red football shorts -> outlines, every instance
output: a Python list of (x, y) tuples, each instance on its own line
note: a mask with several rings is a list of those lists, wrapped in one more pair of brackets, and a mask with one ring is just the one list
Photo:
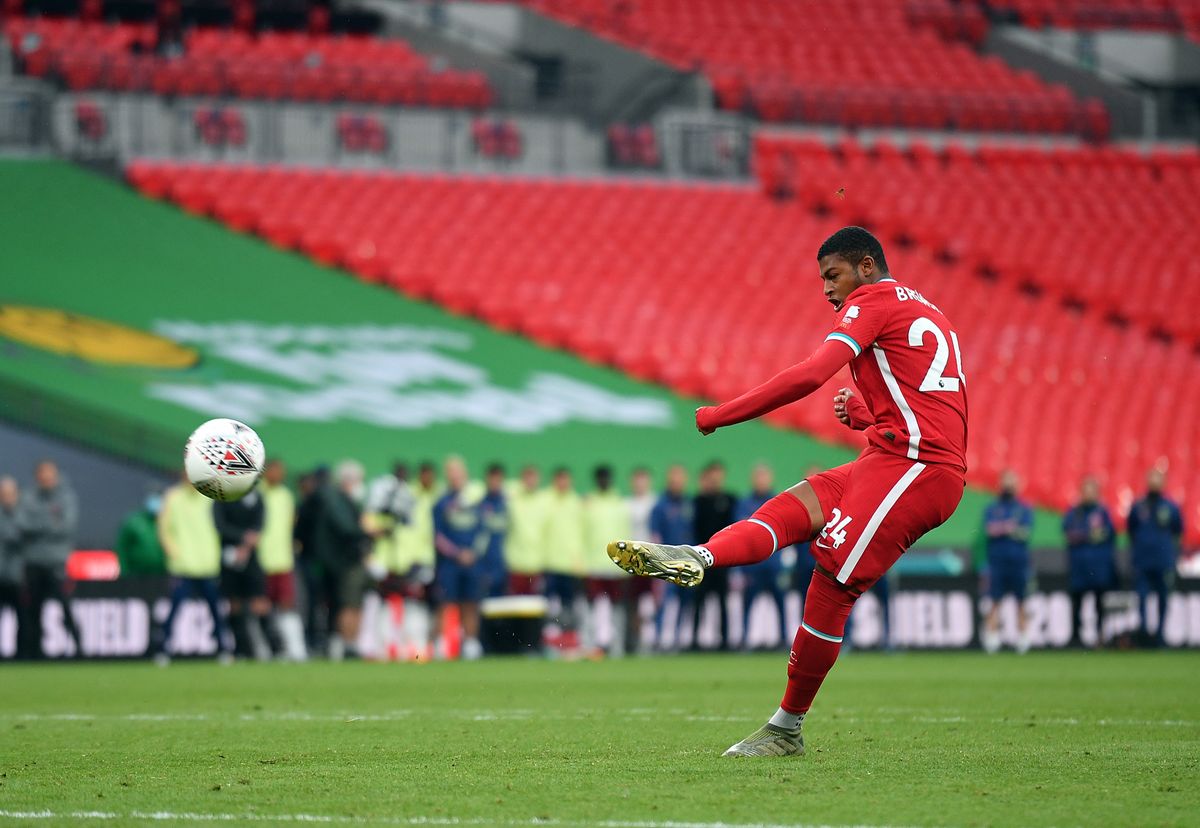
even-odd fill
[(625, 577), (611, 578), (589, 577), (586, 581), (585, 587), (587, 596), (590, 601), (595, 601), (602, 595), (608, 597), (611, 603), (618, 604), (631, 599), (638, 599), (642, 595), (651, 593), (653, 580), (649, 578), (629, 578)]
[(961, 499), (965, 483), (963, 475), (956, 469), (940, 464), (926, 464), (871, 447), (852, 462), (807, 478), (818, 499), (827, 523), (809, 547), (818, 564), (848, 588), (861, 592), (875, 583), (918, 538), (945, 522), (953, 513)]
[(290, 571), (283, 573), (270, 574), (266, 576), (266, 595), (273, 606), (292, 608), (296, 605), (296, 592), (294, 572)]

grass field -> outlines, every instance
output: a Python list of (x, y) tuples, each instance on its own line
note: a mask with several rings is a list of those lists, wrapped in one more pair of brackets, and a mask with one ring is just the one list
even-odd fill
[(14, 666), (0, 667), (0, 824), (295, 823), (565, 825), (656, 828), (693, 824), (944, 826), (1196, 825), (1200, 820), (1200, 654), (1035, 654), (1027, 657), (917, 654), (886, 656), (855, 653), (836, 666), (805, 729), (810, 753), (801, 759), (723, 760), (719, 752), (757, 726), (778, 702), (785, 657), (688, 657), (573, 664), (511, 660), (408, 666), (349, 664), (282, 665), (178, 663), (163, 671), (147, 664)]

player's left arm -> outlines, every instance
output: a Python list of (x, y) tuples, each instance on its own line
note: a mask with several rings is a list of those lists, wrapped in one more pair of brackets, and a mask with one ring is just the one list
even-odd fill
[(705, 406), (696, 410), (696, 426), (701, 433), (707, 435), (719, 428), (747, 421), (808, 396), (830, 379), (857, 354), (845, 343), (828, 339), (808, 359), (781, 372), (766, 382), (732, 400), (717, 406)]
[(867, 406), (857, 394), (850, 387), (844, 387), (839, 389), (834, 398), (834, 412), (837, 419), (852, 430), (863, 430), (875, 424), (875, 419)]

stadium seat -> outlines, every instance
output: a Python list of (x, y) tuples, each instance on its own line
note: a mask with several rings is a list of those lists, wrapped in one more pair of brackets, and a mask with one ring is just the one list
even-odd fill
[(256, 38), (241, 31), (204, 27), (192, 28), (183, 39), (183, 54), (170, 57), (155, 54), (157, 35), (151, 24), (83, 22), (75, 19), (13, 17), (4, 21), (4, 32), (23, 72), (35, 77), (57, 77), (69, 89), (153, 90), (157, 95), (204, 96), (228, 95), (269, 100), (289, 99), (319, 101), (346, 99), (365, 102), (473, 109), (487, 108), (494, 96), (486, 76), (478, 72), (434, 68), (404, 41), (360, 36), (336, 36), (289, 32), (261, 32)]
[[(832, 318), (820, 297), (813, 251), (824, 237), (856, 213), (886, 227), (889, 263), (899, 278), (924, 291), (953, 318), (963, 343), (972, 408), (971, 481), (993, 486), (1004, 467), (1018, 468), (1039, 503), (1059, 508), (1071, 501), (1082, 474), (1104, 470), (1107, 493), (1114, 501), (1127, 496), (1151, 464), (1165, 458), (1172, 468), (1172, 484), (1195, 512), (1200, 500), (1200, 440), (1178, 424), (1200, 422), (1200, 359), (1191, 342), (1163, 340), (1137, 324), (1113, 324), (1109, 307), (1087, 301), (1093, 284), (1108, 285), (1103, 267), (1125, 237), (1135, 246), (1149, 243), (1118, 223), (1156, 199), (1170, 206), (1199, 182), (1189, 177), (1126, 204), (1094, 180), (1096, 168), (1116, 168), (1121, 194), (1163, 179), (1161, 170), (1200, 172), (1192, 154), (1131, 158), (1119, 150), (1033, 155), (1026, 149), (935, 152), (926, 147), (869, 149), (850, 141), (834, 147), (817, 142), (762, 143), (755, 163), (762, 176), (771, 167), (795, 189), (795, 198), (768, 197), (751, 189), (689, 184), (526, 180), (138, 162), (128, 170), (133, 185), (332, 265), (556, 347), (692, 395), (726, 399), (808, 354), (823, 338)], [(856, 446), (861, 438), (836, 423), (829, 409), (830, 390), (850, 379), (844, 374), (823, 392), (774, 414), (771, 422)], [(1150, 388), (1184, 389), (1165, 418)], [(1162, 228), (1160, 212), (1137, 223)], [(1009, 266), (989, 262), (1001, 252), (1015, 261)], [(954, 216), (954, 233), (945, 231), (946, 216)], [(933, 168), (948, 182), (937, 187)], [(1192, 290), (1180, 273), (1179, 290)]]
[[(891, 236), (911, 239), (937, 254), (1021, 288), (1036, 290), (1069, 305), (1083, 305), (1102, 316), (1126, 319), (1148, 334), (1164, 333), (1200, 345), (1200, 320), (1186, 309), (1200, 298), (1200, 264), (1185, 260), (1162, 275), (1159, 286), (1179, 301), (1163, 303), (1151, 292), (1131, 289), (1144, 254), (1165, 231), (1187, 236), (1200, 222), (1200, 207), (1185, 194), (1200, 183), (1200, 152), (1162, 152), (1152, 155), (1112, 147), (1050, 150), (1020, 146), (988, 146), (972, 152), (953, 146), (938, 154), (918, 146), (906, 151), (882, 142), (869, 152), (849, 141), (834, 150), (819, 142), (767, 136), (756, 140), (757, 174), (764, 192), (776, 195), (794, 193), (803, 203), (836, 211), (847, 221), (865, 222)], [(833, 199), (831, 194), (844, 187), (845, 199)]]
[[(1107, 135), (1107, 118), (1099, 101), (1079, 101), (1066, 92), (973, 49), (986, 35), (987, 21), (978, 3), (946, 0), (791, 0), (787, 2), (749, 2), (745, 0), (521, 0), (527, 6), (687, 70), (698, 69), (708, 75), (718, 107), (753, 114), (768, 122), (834, 123), (853, 127), (894, 126), (998, 132), (1075, 133), (1098, 141)], [(829, 44), (870, 41), (871, 59), (851, 60)], [(1195, 0), (1170, 0), (1181, 5)]]

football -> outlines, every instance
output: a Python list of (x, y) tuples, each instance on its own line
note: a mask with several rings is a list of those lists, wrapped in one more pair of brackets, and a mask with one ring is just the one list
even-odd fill
[(186, 474), (193, 487), (203, 495), (218, 501), (235, 501), (247, 494), (255, 485), (262, 473), (265, 459), (265, 450), (261, 439), (250, 426), (232, 419), (218, 418), (206, 422), (196, 429), (188, 439), (184, 454)]

